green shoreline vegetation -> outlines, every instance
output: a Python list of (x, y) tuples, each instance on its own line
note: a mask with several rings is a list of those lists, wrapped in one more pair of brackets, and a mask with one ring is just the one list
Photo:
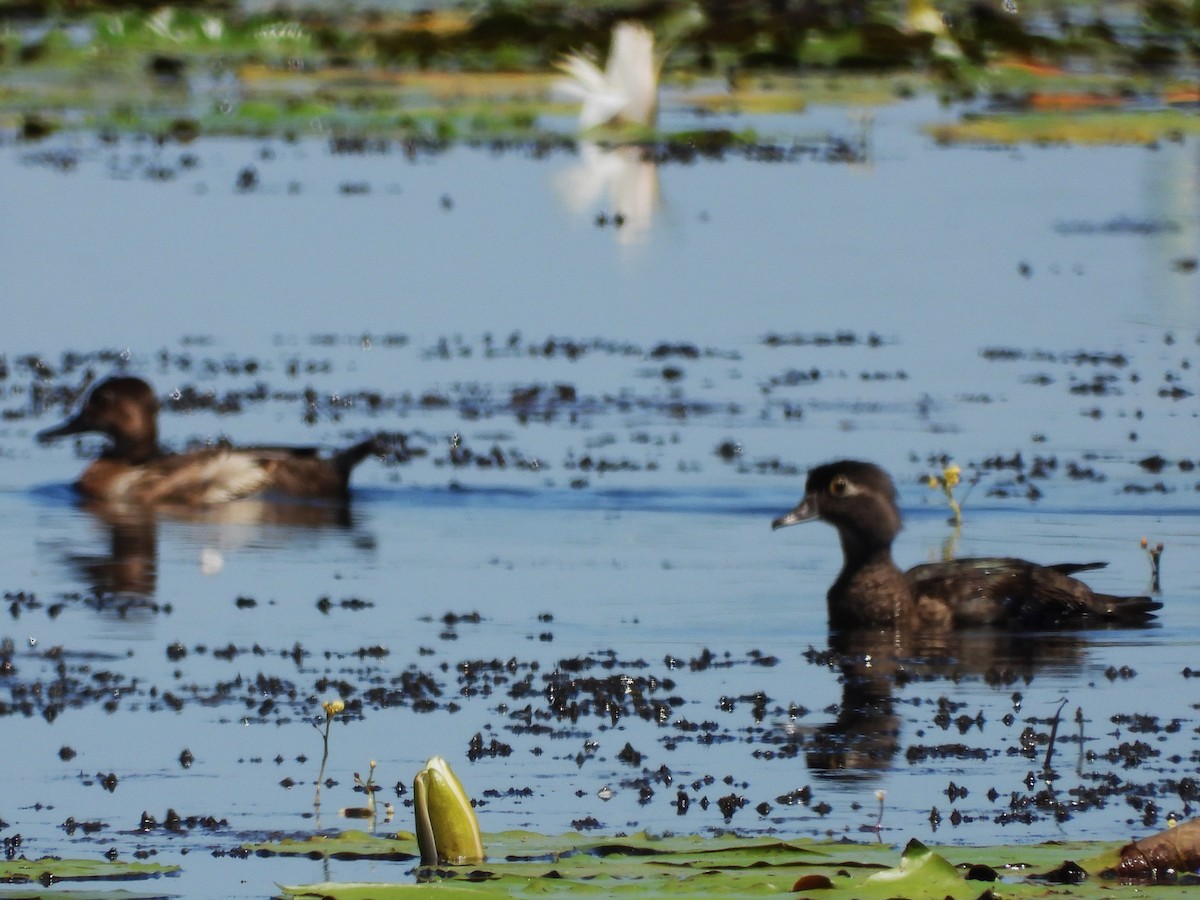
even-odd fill
[[(1200, 99), (1194, 75), (1200, 55), (1200, 4), (1157, 0), (1129, 12), (1112, 6), (1121, 28), (1108, 24), (1090, 4), (1024, 4), (1017, 14), (979, 4), (944, 4), (956, 44), (952, 56), (936, 50), (932, 35), (904, 28), (901, 3), (807, 4), (804, 12), (769, 4), (673, 6), (661, 1), (599, 5), (515, 1), (405, 13), (331, 8), (247, 13), (223, 4), (125, 7), (81, 0), (68, 6), (30, 2), (0, 4), (0, 126), (32, 141), (61, 128), (152, 134), (184, 141), (198, 135), (346, 135), (436, 141), (569, 139), (574, 108), (552, 95), (556, 61), (569, 51), (589, 50), (602, 57), (612, 24), (628, 17), (644, 20), (660, 32), (678, 29), (663, 76), (664, 104), (706, 111), (796, 112), (813, 103), (873, 107), (921, 93), (934, 93), (948, 103), (987, 100), (987, 112), (968, 112), (960, 122), (929, 129), (942, 143), (1152, 143), (1197, 133), (1197, 118), (1188, 112)], [(672, 141), (672, 134), (642, 133), (633, 139)], [(693, 15), (685, 29), (676, 25), (686, 8)], [(731, 143), (757, 140), (747, 134), (730, 136)]]

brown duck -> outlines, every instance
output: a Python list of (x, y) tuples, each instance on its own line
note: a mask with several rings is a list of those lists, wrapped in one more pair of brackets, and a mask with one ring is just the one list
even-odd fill
[(277, 496), (312, 499), (346, 500), (351, 470), (368, 455), (380, 450), (376, 437), (326, 457), (313, 448), (293, 447), (212, 447), (180, 453), (165, 452), (159, 445), (157, 423), (158, 401), (151, 387), (140, 378), (123, 376), (106, 379), (95, 387), (78, 413), (63, 424), (40, 433), (37, 438), (43, 443), (81, 432), (97, 432), (107, 436), (111, 444), (86, 468), (75, 487), (85, 497), (103, 502), (148, 505), (209, 505), (254, 496)]
[(836, 628), (887, 626), (946, 628), (986, 625), (1039, 628), (1106, 623), (1145, 623), (1162, 604), (1146, 596), (1120, 597), (1096, 593), (1072, 574), (1102, 567), (1105, 563), (1041, 565), (1015, 558), (971, 558), (919, 565), (903, 573), (893, 561), (891, 546), (902, 526), (894, 483), (885, 471), (871, 463), (847, 460), (820, 466), (809, 471), (804, 497), (796, 508), (772, 522), (775, 529), (820, 518), (838, 529), (844, 558), (842, 570), (827, 594), (830, 625)]

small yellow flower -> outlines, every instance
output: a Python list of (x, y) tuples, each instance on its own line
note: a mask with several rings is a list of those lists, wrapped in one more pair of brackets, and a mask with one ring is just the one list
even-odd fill
[(345, 710), (345, 703), (341, 700), (324, 701), (322, 707), (327, 718), (330, 719)]
[(925, 482), (929, 488), (943, 492), (954, 515), (954, 523), (960, 526), (962, 521), (961, 506), (954, 496), (954, 489), (961, 483), (961, 468), (955, 464), (949, 464), (944, 467), (941, 475), (929, 475), (925, 477)]

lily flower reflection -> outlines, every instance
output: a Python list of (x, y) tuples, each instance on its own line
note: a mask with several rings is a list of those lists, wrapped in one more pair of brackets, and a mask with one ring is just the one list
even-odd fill
[(645, 237), (662, 202), (657, 166), (652, 160), (646, 159), (642, 147), (630, 145), (605, 148), (589, 141), (579, 145), (579, 164), (560, 174), (555, 182), (558, 193), (569, 210), (580, 215), (595, 211), (597, 224), (610, 224), (616, 228), (618, 241), (624, 244), (638, 243)]

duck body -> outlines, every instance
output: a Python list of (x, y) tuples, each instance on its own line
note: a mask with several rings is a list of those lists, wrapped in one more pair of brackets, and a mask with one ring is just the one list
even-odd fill
[(1147, 597), (1118, 597), (1094, 592), (1073, 574), (1102, 567), (1104, 563), (1041, 565), (1017, 558), (969, 558), (919, 565), (905, 572), (894, 563), (891, 546), (902, 525), (893, 480), (879, 467), (867, 462), (845, 460), (813, 468), (808, 475), (804, 497), (795, 509), (773, 521), (773, 529), (819, 519), (837, 527), (843, 550), (843, 568), (827, 595), (830, 625), (836, 628), (892, 626), (940, 629), (977, 626), (1044, 628), (1106, 623), (1137, 624), (1152, 618), (1162, 604)]
[(111, 444), (84, 471), (75, 487), (84, 497), (101, 502), (146, 505), (211, 505), (254, 496), (338, 500), (348, 499), (350, 474), (356, 464), (379, 448), (374, 438), (329, 456), (322, 456), (315, 448), (218, 446), (180, 453), (165, 452), (158, 444), (157, 423), (158, 401), (148, 383), (138, 378), (121, 376), (108, 379), (95, 386), (77, 415), (62, 424), (40, 433), (37, 438), (43, 443), (76, 433), (97, 432), (107, 436)]

